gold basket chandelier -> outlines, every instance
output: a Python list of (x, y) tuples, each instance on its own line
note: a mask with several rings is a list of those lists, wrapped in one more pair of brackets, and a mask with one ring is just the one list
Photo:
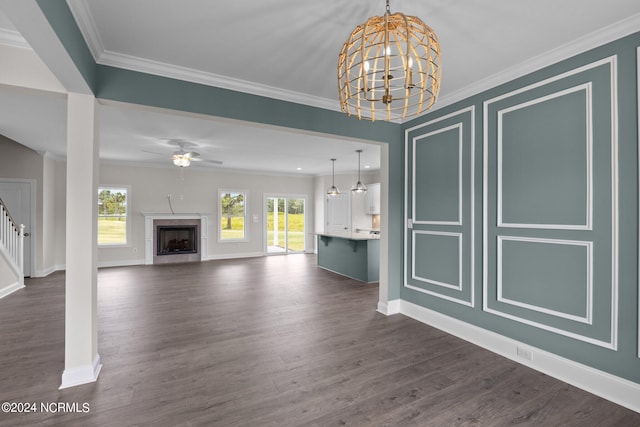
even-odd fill
[(439, 91), (441, 76), (439, 43), (434, 31), (416, 16), (407, 16), (401, 13), (390, 14), (389, 0), (386, 0), (386, 12), (384, 16), (374, 16), (355, 28), (341, 49), (338, 62), (338, 78), (341, 109), (349, 115), (355, 115), (360, 118), (376, 119), (376, 109), (385, 120), (400, 119), (419, 114), (429, 109), (435, 102)]

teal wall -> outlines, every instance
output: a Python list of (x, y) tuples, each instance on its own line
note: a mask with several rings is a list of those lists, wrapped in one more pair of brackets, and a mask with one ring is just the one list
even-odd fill
[(414, 225), (405, 227), (405, 278), (399, 295), (403, 299), (640, 384), (638, 289), (638, 93), (637, 48), (640, 44), (640, 32), (589, 51), (428, 114), (403, 125), (407, 156), (405, 225), (409, 219)]

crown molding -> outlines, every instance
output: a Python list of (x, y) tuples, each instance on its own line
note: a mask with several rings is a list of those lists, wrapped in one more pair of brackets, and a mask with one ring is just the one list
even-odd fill
[(82, 0), (67, 0), (68, 5), (88, 46), (96, 63), (104, 65), (176, 79), (256, 95), (336, 111), (340, 111), (338, 99), (329, 99), (233, 78), (142, 58), (109, 51), (105, 49), (87, 3)]
[[(222, 88), (335, 111), (341, 111), (338, 99), (329, 99), (224, 76), (105, 50), (91, 14), (86, 2), (82, 0), (67, 0), (70, 9), (81, 31), (95, 60), (99, 64)], [(434, 111), (535, 71), (601, 45), (631, 34), (640, 30), (640, 14), (636, 14), (615, 23), (520, 63), (516, 65), (440, 97), (435, 105), (430, 111)], [(401, 123), (416, 118), (412, 117), (403, 121), (393, 117), (392, 122)]]
[(31, 47), (24, 37), (17, 31), (1, 28), (0, 29), (0, 44), (6, 45), (12, 47), (20, 48), (25, 49), (31, 49)]
[(108, 51), (104, 51), (97, 62), (100, 64), (181, 80), (266, 97), (336, 111), (340, 111), (338, 100), (328, 99), (293, 91), (206, 72), (123, 54)]
[(97, 63), (100, 57), (105, 50), (94, 20), (91, 13), (87, 2), (83, 0), (67, 0), (68, 6), (79, 28), (96, 63)]
[(535, 71), (554, 64), (594, 48), (640, 31), (640, 13), (631, 16), (599, 30), (543, 53), (488, 77), (480, 80), (460, 89), (447, 94), (438, 100), (431, 112), (439, 109), (510, 81)]

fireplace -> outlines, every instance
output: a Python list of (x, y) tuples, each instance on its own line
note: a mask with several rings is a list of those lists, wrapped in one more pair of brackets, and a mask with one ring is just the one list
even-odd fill
[(199, 235), (197, 224), (188, 226), (157, 226), (157, 248), (156, 252), (157, 256), (162, 256), (180, 254), (193, 254), (198, 253), (198, 244), (197, 239)]
[(148, 226), (150, 240), (148, 248), (151, 256), (149, 260), (153, 264), (160, 264), (190, 262), (197, 262), (202, 260), (202, 251), (203, 247), (206, 243), (206, 239), (203, 241), (202, 229), (203, 223), (202, 218), (185, 218), (186, 215), (181, 218), (177, 216), (166, 216), (163, 218), (156, 217), (148, 221)]

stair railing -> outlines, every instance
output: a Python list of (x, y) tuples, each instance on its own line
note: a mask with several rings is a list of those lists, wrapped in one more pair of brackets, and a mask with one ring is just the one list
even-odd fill
[(24, 237), (24, 230), (25, 226), (22, 224), (18, 225), (11, 216), (4, 202), (0, 198), (0, 244), (6, 252), (10, 260), (21, 276), (22, 281), (24, 277), (24, 261), (23, 257)]

